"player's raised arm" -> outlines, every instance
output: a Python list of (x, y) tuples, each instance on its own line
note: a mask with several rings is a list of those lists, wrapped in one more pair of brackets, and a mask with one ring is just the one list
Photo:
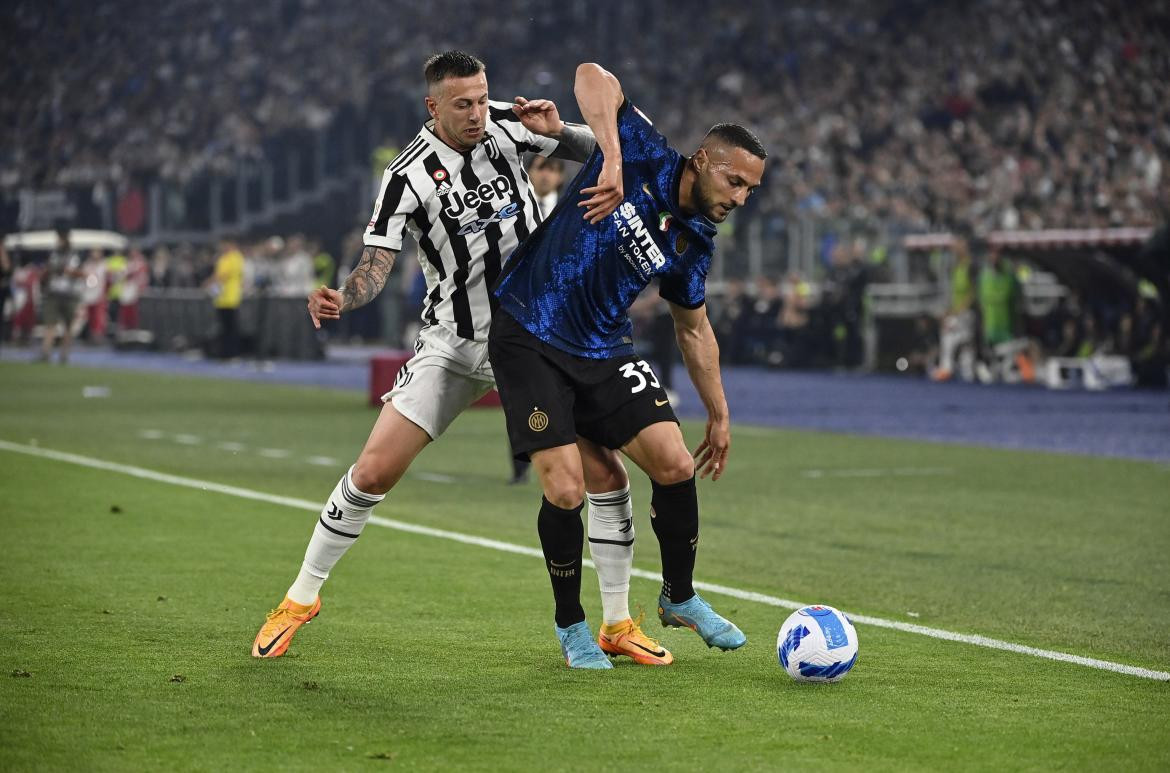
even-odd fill
[(725, 469), (730, 447), (730, 427), (729, 412), (721, 380), (718, 345), (706, 313), (705, 305), (690, 309), (671, 303), (669, 307), (675, 324), (676, 339), (691, 380), (707, 410), (708, 418), (704, 439), (695, 450), (696, 470), (702, 479), (710, 475), (717, 481)]
[(585, 208), (585, 219), (595, 224), (609, 216), (623, 200), (622, 157), (617, 125), (617, 113), (625, 98), (620, 83), (611, 73), (595, 63), (582, 63), (576, 70), (574, 92), (582, 114), (593, 133), (605, 160), (596, 186), (580, 191), (586, 198), (577, 205)]
[(338, 291), (321, 286), (308, 295), (308, 309), (315, 327), (320, 329), (320, 320), (338, 320), (342, 312), (359, 308), (373, 299), (383, 289), (396, 257), (396, 252), (387, 248), (375, 246), (365, 246), (358, 263)]
[(588, 126), (561, 120), (555, 103), (546, 99), (530, 100), (518, 95), (514, 100), (512, 109), (523, 125), (533, 133), (557, 139), (559, 145), (550, 153), (551, 157), (583, 163), (598, 145), (591, 130)]

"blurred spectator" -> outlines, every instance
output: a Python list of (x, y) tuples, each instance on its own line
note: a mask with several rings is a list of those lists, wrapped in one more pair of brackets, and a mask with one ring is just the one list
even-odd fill
[(240, 355), (240, 340), (238, 316), (243, 294), (243, 284), (245, 268), (245, 259), (234, 239), (222, 239), (219, 246), (220, 254), (215, 263), (214, 273), (205, 286), (211, 289), (214, 299), (218, 330), (218, 356), (222, 359), (234, 359)]
[(785, 278), (781, 287), (780, 333), (779, 338), (783, 364), (790, 367), (804, 367), (811, 364), (813, 356), (812, 350), (815, 346), (810, 328), (810, 313), (813, 305), (811, 297), (811, 286), (797, 272), (790, 272)]
[(558, 200), (560, 191), (564, 181), (564, 162), (560, 159), (533, 154), (528, 167), (528, 173), (533, 191), (536, 195), (542, 218), (546, 218), (550, 215)]
[(948, 308), (940, 322), (939, 357), (937, 367), (930, 373), (933, 380), (942, 381), (951, 379), (956, 367), (956, 355), (961, 351), (965, 352), (963, 380), (972, 380), (973, 372), (976, 316), (974, 307), (975, 297), (975, 284), (969, 247), (966, 240), (958, 239), (955, 245), (955, 263), (950, 276), (950, 300)]
[(109, 324), (109, 337), (114, 337), (120, 328), (119, 322), (121, 314), (122, 297), (128, 272), (129, 260), (121, 251), (115, 251), (105, 261), (106, 276), (105, 280), (107, 309)]
[(19, 345), (27, 345), (31, 340), (37, 319), (37, 309), (40, 303), (40, 285), (41, 269), (31, 260), (26, 258), (14, 261), (15, 266), (11, 282), (12, 302), (11, 324), (13, 341)]
[(71, 344), (74, 333), (73, 327), (86, 275), (81, 266), (81, 258), (72, 248), (68, 229), (58, 229), (57, 246), (49, 255), (41, 280), (42, 315), (43, 329), (41, 360), (48, 361), (60, 331), (59, 362), (63, 364), (67, 363)]
[(939, 356), (940, 337), (937, 328), (936, 320), (930, 315), (922, 314), (915, 318), (913, 332), (910, 342), (910, 348), (904, 363), (899, 363), (895, 366), (900, 370), (907, 370), (912, 373), (929, 374), (935, 366)]
[(783, 303), (776, 282), (768, 276), (762, 275), (755, 278), (755, 297), (747, 309), (747, 318), (743, 326), (745, 351), (748, 361), (759, 364), (779, 364), (781, 359), (779, 347), (780, 316)]
[(143, 292), (149, 284), (150, 268), (142, 251), (138, 249), (131, 249), (129, 254), (126, 272), (120, 295), (117, 323), (118, 331), (135, 330), (139, 328), (139, 300)]
[(83, 327), (81, 333), (85, 340), (92, 342), (104, 339), (109, 327), (109, 310), (107, 302), (107, 262), (103, 251), (99, 249), (91, 249), (82, 265), (84, 276), (80, 298), (82, 313), (79, 317)]
[(1131, 330), (1127, 344), (1135, 376), (1139, 385), (1157, 387), (1167, 387), (1167, 371), (1170, 366), (1170, 347), (1167, 346), (1166, 333), (1162, 317), (1147, 299), (1139, 293), (1136, 299), (1132, 314)]
[(306, 245), (305, 239), (300, 233), (290, 237), (284, 251), (279, 260), (273, 292), (276, 296), (295, 297), (306, 296), (314, 287), (314, 264)]
[(826, 283), (827, 287), (826, 308), (836, 347), (835, 363), (838, 367), (855, 368), (861, 365), (863, 356), (861, 334), (865, 289), (868, 280), (866, 267), (858, 251), (840, 241), (832, 249), (832, 263)]
[(171, 251), (165, 246), (159, 246), (153, 251), (150, 263), (149, 278), (150, 287), (165, 288), (175, 286), (175, 280), (171, 264)]
[(712, 325), (719, 343), (721, 359), (724, 363), (739, 364), (747, 361), (746, 348), (746, 327), (750, 318), (749, 310), (751, 305), (751, 298), (747, 295), (743, 280), (737, 278), (727, 281), (718, 303), (717, 310), (713, 316)]
[(998, 248), (991, 248), (978, 275), (977, 295), (981, 319), (982, 344), (986, 350), (1014, 339), (1019, 329), (1018, 320), (1020, 289), (1011, 265), (1002, 258)]

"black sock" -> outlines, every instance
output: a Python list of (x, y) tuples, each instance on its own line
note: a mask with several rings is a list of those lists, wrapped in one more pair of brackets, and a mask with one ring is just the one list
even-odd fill
[(538, 518), (538, 531), (552, 586), (556, 606), (555, 617), (556, 625), (562, 629), (585, 620), (585, 614), (580, 602), (580, 592), (584, 531), (581, 515), (584, 502), (571, 509), (563, 509), (555, 506), (542, 497), (542, 503)]
[(673, 604), (688, 600), (695, 594), (692, 583), (698, 539), (699, 516), (695, 477), (685, 481), (669, 485), (661, 485), (652, 481), (652, 515), (651, 524), (660, 544), (663, 579), (663, 593)]

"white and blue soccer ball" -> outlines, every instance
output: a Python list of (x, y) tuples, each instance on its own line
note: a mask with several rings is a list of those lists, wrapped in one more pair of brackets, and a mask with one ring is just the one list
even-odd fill
[(835, 682), (843, 678), (854, 666), (858, 653), (858, 638), (853, 624), (846, 615), (835, 608), (823, 605), (813, 605), (801, 608), (791, 614), (781, 626), (777, 640), (777, 653), (780, 664), (794, 680), (801, 682)]

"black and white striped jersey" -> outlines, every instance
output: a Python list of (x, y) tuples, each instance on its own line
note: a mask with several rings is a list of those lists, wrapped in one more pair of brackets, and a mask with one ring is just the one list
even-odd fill
[(504, 261), (543, 219), (521, 160), (527, 151), (547, 156), (559, 145), (557, 140), (532, 133), (520, 123), (508, 103), (491, 101), (482, 139), (471, 152), (462, 153), (445, 144), (434, 132), (434, 121), (429, 121), (386, 169), (370, 221), (364, 235), (364, 244), (399, 251), (406, 231), (417, 241), (419, 260), (426, 279), (427, 294), (422, 315), (424, 325), (437, 324), (447, 327), (466, 340), (486, 341), (496, 300), (489, 294)]

